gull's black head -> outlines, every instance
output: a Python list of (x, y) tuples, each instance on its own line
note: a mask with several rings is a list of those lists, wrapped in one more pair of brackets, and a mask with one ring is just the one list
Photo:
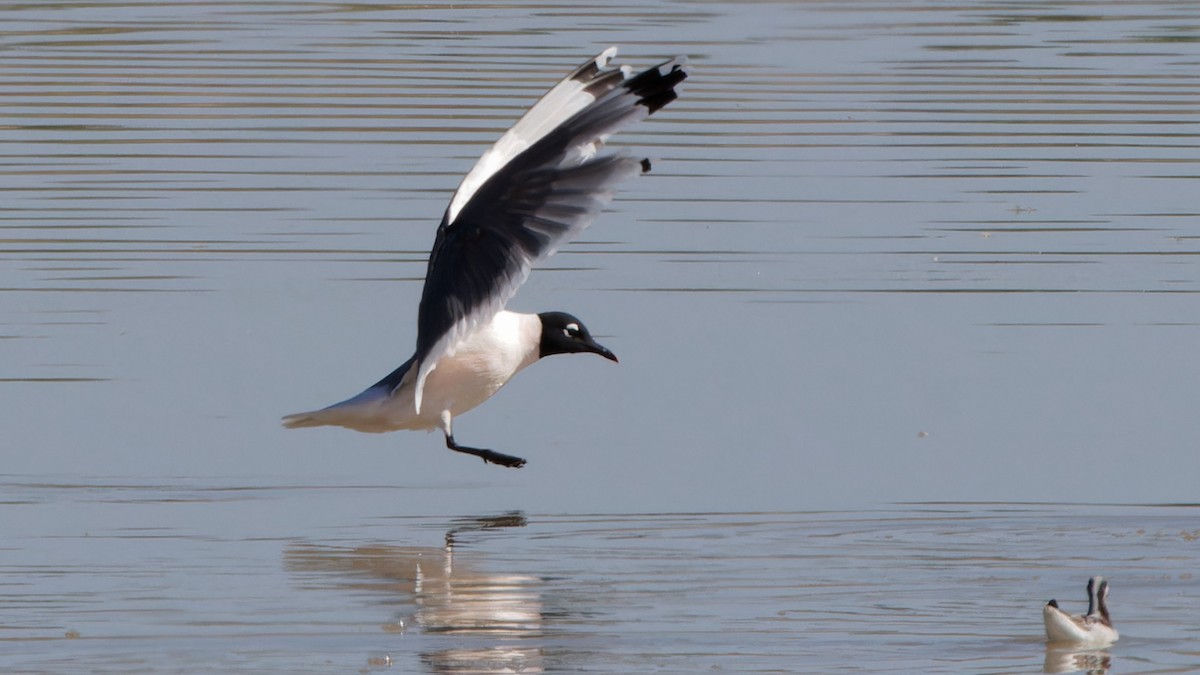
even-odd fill
[(617, 358), (612, 352), (595, 342), (588, 330), (578, 318), (563, 312), (545, 312), (538, 315), (542, 325), (539, 353), (539, 358), (556, 354), (579, 353), (594, 353), (616, 362)]

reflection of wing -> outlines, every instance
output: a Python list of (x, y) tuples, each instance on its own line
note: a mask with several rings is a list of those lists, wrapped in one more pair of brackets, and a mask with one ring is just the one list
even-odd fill
[(457, 344), (501, 309), (525, 279), (534, 263), (547, 257), (587, 227), (612, 198), (618, 181), (649, 168), (648, 161), (621, 156), (594, 158), (596, 150), (613, 132), (650, 114), (677, 98), (673, 88), (688, 76), (678, 59), (626, 78), (626, 71), (602, 69), (616, 50), (610, 49), (583, 66), (553, 89), (489, 150), (464, 180), (441, 222), (430, 257), (418, 315), (417, 362), (415, 405), (419, 413), (424, 380), (441, 357), (452, 353)]

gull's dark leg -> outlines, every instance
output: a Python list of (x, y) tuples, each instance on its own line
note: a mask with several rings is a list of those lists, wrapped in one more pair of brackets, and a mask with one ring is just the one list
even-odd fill
[(454, 451), (472, 455), (479, 457), (486, 463), (491, 463), (511, 468), (519, 468), (526, 464), (526, 460), (521, 458), (496, 452), (488, 449), (482, 449), (463, 446), (459, 445), (454, 439), (452, 434), (446, 434), (446, 444), (448, 448)]

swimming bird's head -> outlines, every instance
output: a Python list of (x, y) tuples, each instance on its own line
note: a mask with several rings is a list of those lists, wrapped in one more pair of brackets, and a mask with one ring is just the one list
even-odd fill
[(539, 358), (555, 354), (578, 353), (594, 353), (617, 363), (617, 357), (608, 349), (595, 342), (586, 327), (578, 318), (563, 312), (545, 312), (538, 315), (542, 325), (542, 330), (539, 349)]
[(1089, 601), (1089, 616), (1093, 611), (1098, 612), (1105, 622), (1109, 622), (1110, 618), (1107, 604), (1107, 600), (1109, 592), (1109, 584), (1105, 578), (1097, 576), (1089, 579), (1089, 597), (1094, 593), (1095, 606), (1094, 611), (1091, 606), (1093, 603)]

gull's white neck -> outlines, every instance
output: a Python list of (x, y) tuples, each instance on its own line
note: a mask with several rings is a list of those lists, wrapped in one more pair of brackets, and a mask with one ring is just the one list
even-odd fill
[(439, 368), (448, 360), (455, 361), (485, 359), (490, 361), (487, 369), (499, 373), (507, 373), (506, 379), (539, 359), (542, 326), (540, 318), (535, 314), (528, 314), (506, 311), (500, 311), (486, 324), (479, 327), (438, 363)]

